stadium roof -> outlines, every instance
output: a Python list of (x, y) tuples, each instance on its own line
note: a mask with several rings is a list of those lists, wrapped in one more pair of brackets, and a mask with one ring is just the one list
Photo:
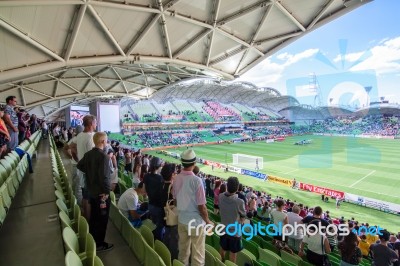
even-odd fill
[(310, 1), (284, 0), (279, 1), (271, 0), (131, 0), (16, 0), (12, 1), (0, 1), (0, 100), (9, 95), (16, 95), (23, 106), (40, 116), (46, 116), (77, 101), (91, 101), (97, 97), (119, 97), (131, 95), (137, 98), (146, 98), (162, 87), (189, 77), (215, 77), (230, 79), (243, 74), (267, 57), (298, 38), (328, 22), (372, 0), (314, 0)]

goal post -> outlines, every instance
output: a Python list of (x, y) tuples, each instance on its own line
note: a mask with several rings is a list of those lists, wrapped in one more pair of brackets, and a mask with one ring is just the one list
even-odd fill
[(247, 169), (254, 170), (262, 170), (263, 168), (263, 157), (254, 156), (243, 154), (232, 154), (233, 163), (231, 163), (235, 166)]

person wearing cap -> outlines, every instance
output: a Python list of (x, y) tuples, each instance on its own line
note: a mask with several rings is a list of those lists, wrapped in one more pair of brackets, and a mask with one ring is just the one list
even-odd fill
[(161, 169), (163, 165), (163, 161), (157, 157), (153, 157), (150, 162), (150, 166), (149, 171), (143, 178), (147, 195), (149, 200), (149, 211), (151, 219), (156, 226), (156, 228), (153, 232), (155, 239), (163, 241), (164, 227), (164, 218), (165, 216), (164, 207), (162, 203), (161, 194), (163, 182), (163, 178), (160, 174)]
[(173, 189), (174, 198), (176, 199), (178, 214), (179, 254), (178, 259), (185, 265), (189, 265), (189, 256), (191, 259), (191, 265), (196, 266), (205, 265), (205, 235), (203, 230), (199, 230), (200, 234), (196, 235), (196, 230), (192, 227), (189, 233), (189, 224), (194, 227), (203, 226), (206, 224), (213, 224), (209, 219), (206, 205), (206, 201), (204, 187), (200, 178), (193, 173), (196, 162), (196, 157), (195, 152), (191, 149), (187, 149), (181, 154), (182, 170), (175, 178)]

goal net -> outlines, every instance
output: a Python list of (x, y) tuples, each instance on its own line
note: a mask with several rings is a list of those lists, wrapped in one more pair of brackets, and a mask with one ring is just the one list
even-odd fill
[(263, 168), (263, 159), (262, 157), (254, 156), (243, 154), (232, 154), (233, 158), (233, 165), (238, 167), (245, 168), (251, 170), (262, 170)]

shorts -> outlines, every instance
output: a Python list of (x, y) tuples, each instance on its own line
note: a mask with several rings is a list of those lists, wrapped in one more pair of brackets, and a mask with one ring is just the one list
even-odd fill
[(240, 252), (243, 248), (241, 237), (230, 236), (226, 234), (220, 237), (220, 244), (221, 248), (225, 251), (229, 251), (233, 253), (235, 253)]

